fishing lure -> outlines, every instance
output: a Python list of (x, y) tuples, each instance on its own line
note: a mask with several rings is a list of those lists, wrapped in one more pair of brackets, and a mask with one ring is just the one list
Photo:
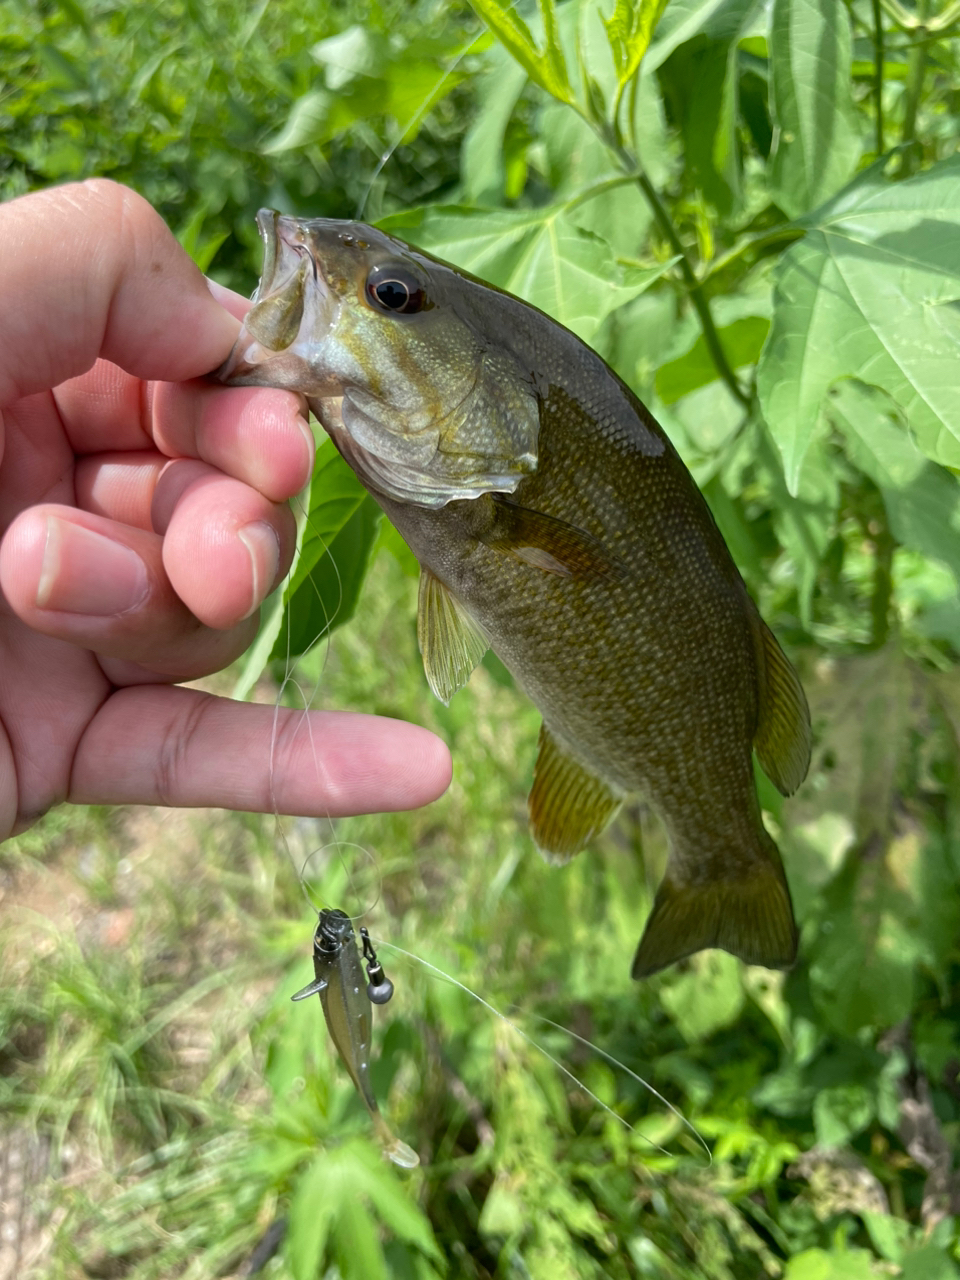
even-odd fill
[(398, 1166), (412, 1169), (420, 1163), (417, 1154), (391, 1132), (379, 1109), (370, 1081), (369, 1066), (372, 1032), (372, 1004), (383, 1005), (391, 999), (395, 988), (383, 971), (366, 928), (360, 927), (363, 951), (362, 963), (351, 919), (340, 909), (324, 909), (320, 913), (313, 941), (314, 980), (291, 997), (296, 1002), (318, 993), (330, 1036), (372, 1119), (375, 1131), (386, 1156)]

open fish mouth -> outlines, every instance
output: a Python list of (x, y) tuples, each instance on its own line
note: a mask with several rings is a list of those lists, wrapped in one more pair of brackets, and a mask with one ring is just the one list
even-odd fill
[[(261, 277), (234, 348), (215, 376), (232, 385), (286, 385), (303, 392), (305, 367), (315, 364), (320, 346), (335, 322), (338, 305), (325, 281), (300, 223), (269, 209), (261, 209), (256, 220), (265, 251)], [(269, 376), (262, 367), (270, 363)]]

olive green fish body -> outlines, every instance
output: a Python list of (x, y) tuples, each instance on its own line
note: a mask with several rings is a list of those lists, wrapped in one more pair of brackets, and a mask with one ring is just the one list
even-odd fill
[[(548, 857), (568, 859), (604, 828), (625, 794), (641, 794), (656, 809), (670, 835), (670, 863), (632, 969), (639, 977), (705, 946), (721, 946), (751, 961), (780, 966), (794, 960), (797, 933), (779, 855), (762, 822), (753, 778), (752, 747), (781, 791), (794, 790), (806, 772), (810, 725), (800, 685), (772, 635), (759, 618), (702, 495), (657, 422), (595, 353), (543, 313), (361, 225), (261, 219), (265, 240), (275, 236), (288, 265), (264, 274), (271, 315), (252, 312), (227, 372), (233, 380), (294, 386), (304, 392), (341, 452), (405, 538), (423, 567), (418, 631), (428, 677), (438, 696), (449, 699), (490, 645), (539, 708), (544, 722), (530, 805), (532, 835)], [(306, 293), (297, 274), (303, 253), (318, 267), (327, 294), (311, 301), (323, 323), (278, 323), (274, 313)]]

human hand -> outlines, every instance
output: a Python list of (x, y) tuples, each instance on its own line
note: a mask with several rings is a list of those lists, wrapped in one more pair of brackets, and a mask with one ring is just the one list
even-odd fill
[(436, 798), (449, 782), (449, 753), (427, 730), (384, 718), (332, 712), (279, 712), (274, 739), (274, 708), (232, 702), (170, 684), (216, 671), (240, 655), (256, 635), (258, 606), (290, 566), (296, 528), (286, 501), (306, 484), (312, 470), (313, 442), (297, 397), (284, 391), (224, 388), (197, 380), (223, 362), (234, 343), (244, 302), (222, 289), (216, 297), (152, 208), (131, 190), (96, 180), (25, 196), (0, 208), (0, 839), (26, 828), (56, 802), (198, 805), (320, 816), (414, 807)]

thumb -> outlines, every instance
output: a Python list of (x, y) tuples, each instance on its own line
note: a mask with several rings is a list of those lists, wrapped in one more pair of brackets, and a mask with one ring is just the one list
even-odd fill
[(102, 356), (139, 378), (177, 382), (209, 372), (225, 359), (241, 326), (212, 296), (202, 275), (152, 207), (131, 189), (99, 179), (26, 195), (0, 207), (0, 406), (52, 387), (89, 369)]

